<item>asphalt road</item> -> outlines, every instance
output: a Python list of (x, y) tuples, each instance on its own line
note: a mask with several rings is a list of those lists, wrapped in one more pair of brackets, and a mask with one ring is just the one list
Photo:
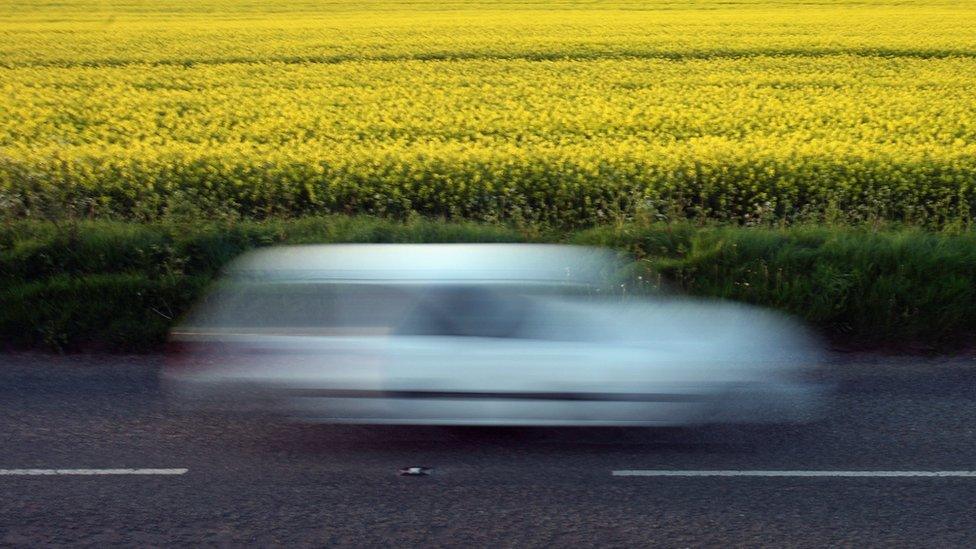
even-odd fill
[[(927, 359), (854, 355), (831, 360), (821, 375), (839, 387), (828, 418), (815, 425), (776, 428), (638, 429), (499, 429), (369, 428), (290, 425), (253, 418), (225, 418), (173, 411), (160, 395), (156, 376), (160, 357), (60, 357), (26, 354), (0, 356), (0, 469), (186, 468), (181, 475), (0, 476), (0, 545), (96, 544), (264, 546), (278, 544), (384, 546), (522, 545), (647, 546), (976, 546), (976, 478), (612, 477), (615, 470), (976, 471), (976, 358)], [(430, 476), (397, 476), (405, 466), (431, 466)]]

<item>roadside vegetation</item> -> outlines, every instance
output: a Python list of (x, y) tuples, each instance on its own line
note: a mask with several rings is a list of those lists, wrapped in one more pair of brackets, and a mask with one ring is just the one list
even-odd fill
[(918, 345), (936, 348), (964, 340), (976, 326), (976, 33), (976, 4), (943, 0), (660, 0), (553, 1), (196, 0), (63, 0), (56, 2), (7, 0), (0, 10), (0, 345), (151, 350), (230, 258), (254, 247), (280, 243), (518, 241), (596, 244), (625, 250), (649, 282), (671, 291), (759, 304), (800, 316), (840, 343), (858, 345)]
[(331, 216), (287, 221), (220, 223), (136, 223), (101, 221), (62, 223), (19, 221), (0, 226), (0, 341), (16, 347), (40, 347), (65, 350), (96, 349), (145, 351), (155, 349), (165, 340), (167, 330), (200, 297), (225, 263), (246, 250), (266, 245), (353, 242), (556, 242), (618, 248), (634, 261), (634, 272), (655, 289), (706, 297), (731, 299), (778, 309), (801, 318), (841, 345), (939, 349), (965, 341), (976, 328), (976, 234), (927, 232), (910, 228), (877, 229), (812, 226), (765, 228), (635, 222), (572, 232), (542, 232), (501, 226), (416, 219), (402, 222), (366, 217)]

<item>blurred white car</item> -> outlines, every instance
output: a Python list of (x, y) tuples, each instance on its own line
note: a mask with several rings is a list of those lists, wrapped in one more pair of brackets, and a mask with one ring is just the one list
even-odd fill
[(573, 246), (495, 244), (373, 245), (284, 246), (253, 252), (231, 264), (215, 290), (171, 336), (173, 349), (163, 374), (166, 385), (180, 401), (231, 407), (263, 408), (303, 420), (334, 423), (481, 425), (675, 425), (720, 422), (791, 422), (813, 418), (819, 392), (804, 380), (804, 373), (820, 359), (818, 348), (802, 328), (777, 314), (735, 304), (660, 297), (632, 297), (611, 290), (622, 263), (609, 251)]

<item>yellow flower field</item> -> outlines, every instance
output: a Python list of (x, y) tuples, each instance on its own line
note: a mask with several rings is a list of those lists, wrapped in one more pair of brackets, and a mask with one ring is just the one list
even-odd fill
[(969, 225), (976, 197), (976, 2), (908, 1), (741, 1), (735, 4), (710, 0), (574, 2), (403, 2), (207, 0), (70, 0), (47, 4), (11, 0), (0, 6), (0, 210), (4, 216), (93, 216), (150, 219), (187, 212), (254, 217), (333, 212), (434, 215), (575, 225), (642, 215), (755, 222), (899, 220), (928, 226)]

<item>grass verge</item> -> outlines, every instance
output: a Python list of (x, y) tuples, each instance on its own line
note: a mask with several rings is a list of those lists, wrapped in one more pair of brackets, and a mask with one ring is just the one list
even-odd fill
[(168, 328), (199, 297), (224, 263), (250, 248), (281, 243), (386, 242), (503, 242), (542, 241), (607, 246), (627, 251), (655, 283), (693, 295), (736, 300), (778, 309), (802, 318), (833, 340), (866, 347), (911, 345), (937, 349), (963, 341), (976, 331), (976, 235), (927, 232), (915, 229), (878, 229), (843, 227), (795, 227), (780, 229), (723, 226), (699, 227), (688, 224), (623, 224), (567, 233), (538, 233), (499, 226), (419, 220), (400, 222), (372, 218), (337, 216), (268, 222), (143, 224), (105, 221), (74, 222), (67, 225), (20, 220), (0, 227), (0, 342), (8, 346), (68, 350), (94, 349), (148, 351), (163, 343)]

